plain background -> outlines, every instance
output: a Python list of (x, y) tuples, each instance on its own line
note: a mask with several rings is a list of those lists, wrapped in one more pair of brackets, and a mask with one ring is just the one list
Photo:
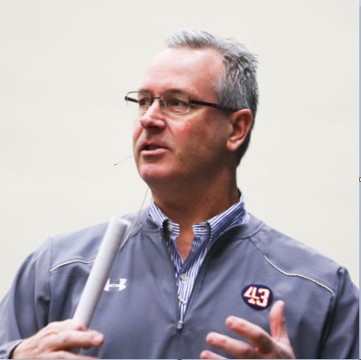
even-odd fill
[(0, 268), (0, 298), (4, 295), (24, 258), (50, 236), (108, 220), (113, 215), (136, 211), (140, 206), (147, 186), (139, 179), (132, 158), (112, 166), (131, 155), (132, 119), (122, 99), (127, 91), (137, 89), (147, 65), (153, 56), (164, 47), (164, 39), (172, 32), (182, 28), (201, 29), (239, 40), (259, 56), (260, 105), (250, 148), (238, 172), (239, 187), (245, 195), (248, 210), (275, 228), (317, 249), (348, 268), (354, 282), (358, 283), (358, 1), (346, 0), (196, 0), (171, 1), (167, 0), (82, 0), (1, 0), (0, 5)]

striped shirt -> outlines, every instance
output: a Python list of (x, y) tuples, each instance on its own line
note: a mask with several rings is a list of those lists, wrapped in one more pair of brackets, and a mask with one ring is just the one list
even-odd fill
[(194, 237), (191, 249), (186, 259), (182, 259), (177, 248), (176, 241), (180, 233), (180, 226), (169, 218), (152, 202), (149, 208), (149, 216), (163, 231), (164, 239), (167, 245), (175, 269), (175, 273), (178, 289), (179, 314), (178, 327), (182, 327), (187, 306), (193, 287), (195, 279), (202, 264), (212, 244), (227, 230), (236, 223), (241, 224), (246, 222), (248, 217), (245, 210), (243, 197), (242, 195), (239, 201), (224, 212), (215, 216), (207, 221), (193, 225), (193, 229)]

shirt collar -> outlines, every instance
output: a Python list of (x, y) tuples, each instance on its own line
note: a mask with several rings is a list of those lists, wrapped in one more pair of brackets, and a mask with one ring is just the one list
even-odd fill
[[(241, 194), (239, 201), (223, 212), (204, 222), (193, 225), (194, 234), (202, 233), (204, 235), (206, 231), (209, 237), (210, 245), (226, 231), (232, 226), (237, 223), (241, 224), (247, 222), (247, 214), (245, 209), (244, 198)], [(155, 224), (164, 231), (166, 226), (169, 228), (165, 229), (179, 234), (179, 225), (167, 217), (156, 204), (152, 201), (149, 207), (149, 211), (148, 215)]]

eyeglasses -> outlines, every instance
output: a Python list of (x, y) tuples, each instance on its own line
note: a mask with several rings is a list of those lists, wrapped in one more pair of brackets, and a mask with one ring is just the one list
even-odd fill
[(176, 92), (167, 92), (160, 96), (154, 96), (147, 92), (141, 91), (133, 91), (126, 94), (125, 99), (127, 103), (133, 105), (137, 104), (139, 113), (144, 114), (149, 108), (153, 103), (155, 99), (159, 99), (160, 107), (163, 112), (174, 114), (185, 114), (189, 112), (192, 104), (196, 105), (207, 106), (215, 108), (221, 110), (231, 112), (237, 111), (237, 109), (232, 109), (228, 107), (218, 104), (203, 101), (195, 100), (191, 99), (188, 95), (182, 93)]

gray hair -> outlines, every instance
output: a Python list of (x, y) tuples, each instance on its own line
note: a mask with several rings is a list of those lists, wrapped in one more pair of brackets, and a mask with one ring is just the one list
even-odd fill
[(235, 109), (248, 109), (252, 112), (253, 118), (252, 128), (244, 141), (238, 150), (238, 165), (247, 149), (250, 141), (251, 132), (253, 127), (258, 105), (258, 87), (256, 77), (257, 61), (256, 56), (249, 51), (245, 46), (231, 39), (224, 39), (204, 31), (183, 30), (174, 33), (167, 38), (166, 45), (170, 48), (188, 47), (191, 48), (211, 48), (217, 51), (223, 56), (223, 60), (225, 67), (225, 72), (216, 87), (218, 101), (224, 106)]

